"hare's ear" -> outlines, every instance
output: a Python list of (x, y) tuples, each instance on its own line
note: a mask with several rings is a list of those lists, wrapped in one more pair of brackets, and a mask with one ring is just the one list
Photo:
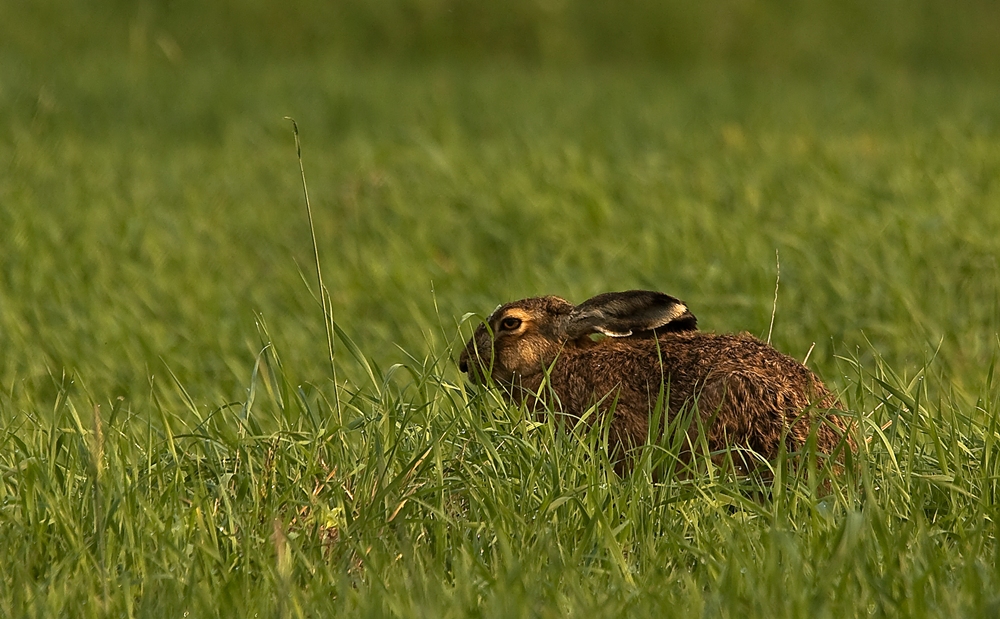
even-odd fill
[(655, 330), (668, 331), (695, 330), (696, 318), (680, 300), (659, 292), (634, 290), (632, 291), (605, 293), (594, 297), (575, 307), (563, 322), (563, 331), (568, 339), (573, 339), (593, 333), (600, 333), (614, 337), (626, 337), (638, 332)]

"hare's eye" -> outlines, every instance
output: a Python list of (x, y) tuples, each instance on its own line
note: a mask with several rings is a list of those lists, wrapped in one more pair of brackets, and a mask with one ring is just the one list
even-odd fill
[(514, 317), (506, 317), (501, 321), (500, 325), (503, 330), (510, 331), (516, 330), (522, 323), (521, 319)]

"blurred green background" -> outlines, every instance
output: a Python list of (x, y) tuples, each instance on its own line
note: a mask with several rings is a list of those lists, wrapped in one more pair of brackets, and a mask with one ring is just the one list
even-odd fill
[(929, 0), (824, 1), (730, 0), (709, 3), (645, 0), (616, 2), (553, 0), (515, 0), (507, 2), (478, 2), (470, 0), (345, 0), (333, 2), (195, 1), (71, 3), (45, 0), (37, 2), (4, 2), (3, 47), (9, 52), (24, 51), (35, 57), (56, 60), (94, 51), (142, 53), (146, 47), (159, 45), (198, 58), (217, 55), (231, 59), (332, 56), (357, 61), (419, 62), (428, 60), (473, 61), (504, 59), (521, 63), (558, 65), (604, 63), (653, 66), (674, 69), (703, 65), (733, 66), (771, 71), (853, 71), (903, 67), (916, 70), (996, 70), (1000, 63), (997, 57), (1000, 7), (992, 0), (969, 0), (958, 4)]
[(811, 362), (837, 383), (836, 353), (866, 358), (872, 347), (903, 372), (935, 355), (957, 385), (975, 383), (996, 349), (998, 317), (1000, 70), (1000, 3), (983, 0), (964, 2), (652, 2), (392, 0), (330, 2), (4, 2), (0, 24), (0, 348), (0, 379), (40, 389), (65, 371), (86, 381), (95, 399), (146, 393), (150, 377), (169, 367), (194, 393), (212, 401), (239, 396), (261, 341), (254, 323), (262, 316), (291, 365), (312, 381), (325, 372), (322, 321), (311, 295), (312, 257), (288, 115), (299, 121), (325, 271), (339, 321), (380, 364), (446, 352), (460, 317), (521, 296), (556, 292), (578, 301), (603, 290), (644, 287), (666, 290), (690, 302), (706, 329), (768, 333), (779, 259), (782, 273), (773, 341), (800, 359), (816, 343)]

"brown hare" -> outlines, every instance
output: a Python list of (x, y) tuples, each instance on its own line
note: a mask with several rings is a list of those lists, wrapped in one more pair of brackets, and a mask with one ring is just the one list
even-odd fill
[[(664, 420), (668, 420), (682, 410), (697, 410), (701, 419), (689, 427), (690, 445), (696, 445), (697, 427), (706, 429), (708, 450), (718, 453), (729, 447), (748, 449), (768, 460), (777, 456), (783, 439), (789, 452), (801, 449), (814, 431), (819, 452), (832, 453), (845, 435), (845, 421), (828, 410), (841, 408), (836, 398), (807, 367), (749, 334), (715, 334), (696, 331), (696, 319), (682, 301), (657, 291), (631, 291), (600, 294), (576, 306), (557, 296), (529, 298), (502, 305), (475, 332), (460, 357), (460, 369), (479, 385), (491, 378), (511, 400), (536, 412), (546, 408), (578, 419), (596, 404), (598, 413), (614, 412), (608, 426), (611, 446), (619, 457), (648, 439), (651, 414), (661, 393), (668, 404)], [(745, 470), (756, 465), (745, 460), (736, 465)], [(663, 432), (663, 424), (651, 434), (655, 438)], [(595, 339), (593, 333), (608, 337)]]

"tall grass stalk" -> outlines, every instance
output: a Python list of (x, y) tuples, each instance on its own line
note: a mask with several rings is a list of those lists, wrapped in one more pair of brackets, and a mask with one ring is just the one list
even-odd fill
[(315, 227), (302, 156), (302, 152), (297, 121), (290, 117), (284, 117), (292, 123), (297, 158), (300, 171), (301, 183), (312, 245), (314, 262), (326, 337), (332, 382), (337, 383), (334, 353), (334, 313), (331, 298), (323, 278), (319, 249), (316, 237)]

